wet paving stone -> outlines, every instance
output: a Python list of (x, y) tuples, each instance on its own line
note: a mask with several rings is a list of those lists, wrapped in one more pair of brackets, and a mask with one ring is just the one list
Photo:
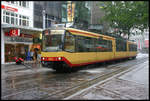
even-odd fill
[(48, 93), (41, 91), (38, 89), (30, 89), (32, 90), (25, 91), (25, 92), (14, 95), (8, 96), (9, 97), (4, 97), (1, 99), (8, 100), (21, 100), (19, 99), (24, 100), (34, 100), (32, 99), (37, 100), (45, 96), (48, 96)]
[(70, 100), (82, 100), (80, 99), (85, 100), (120, 100), (121, 99), (120, 96), (114, 93), (108, 91), (102, 88), (94, 88), (94, 87), (78, 95), (71, 98)]
[(39, 86), (38, 83), (34, 82), (36, 83), (31, 83), (18, 85), (14, 85), (14, 87), (12, 84), (12, 88), (3, 88), (3, 87), (2, 85), (3, 90), (2, 88), (2, 96), (5, 96), (13, 94), (20, 92), (22, 92), (29, 89), (34, 88)]
[(119, 94), (121, 95), (119, 96), (127, 96), (131, 98), (132, 99), (149, 99), (149, 90), (145, 87), (140, 84), (139, 84), (132, 82), (124, 80), (118, 79), (115, 79), (111, 80), (103, 85), (98, 85), (100, 86), (104, 88), (104, 89), (108, 89), (112, 91), (117, 92)]
[[(54, 71), (50, 70), (41, 70), (38, 68), (33, 68), (38, 70), (35, 70), (35, 72), (32, 72), (32, 70), (22, 71), (24, 70), (17, 71), (19, 70), (15, 67), (14, 70), (12, 74), (11, 73), (4, 78), (3, 77), (2, 84), (2, 95), (1, 99), (8, 100), (36, 100), (40, 99), (45, 100), (57, 100), (62, 99), (75, 93), (75, 92), (72, 93), (71, 91), (69, 92), (70, 95), (68, 95), (68, 92), (64, 92), (67, 90), (69, 91), (70, 88), (75, 87), (87, 81), (89, 81), (97, 77), (98, 77), (104, 73), (108, 73), (115, 70), (120, 68), (121, 66), (116, 66), (116, 68), (113, 64), (113, 66), (107, 66), (103, 68), (94, 68), (79, 70), (78, 72), (68, 73), (58, 73)], [(80, 99), (87, 100), (92, 99), (97, 100), (102, 99), (106, 100), (113, 99), (117, 100), (124, 99), (149, 99), (148, 96), (148, 90), (145, 90), (145, 87), (141, 88), (141, 85), (136, 84), (131, 82), (130, 83), (123, 80), (118, 79), (114, 79), (102, 84), (101, 84), (73, 97), (73, 98), (70, 99), (77, 99), (82, 100)], [(123, 67), (129, 64), (121, 64)], [(135, 64), (137, 63), (133, 63), (131, 64)], [(11, 66), (13, 67), (16, 65)], [(18, 73), (19, 74), (14, 74), (17, 73)]]

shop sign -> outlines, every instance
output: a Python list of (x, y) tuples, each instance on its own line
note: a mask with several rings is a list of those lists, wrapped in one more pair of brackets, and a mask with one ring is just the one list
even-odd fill
[(45, 31), (45, 35), (49, 35), (49, 30), (45, 30), (44, 33)]
[(32, 38), (28, 38), (18, 37), (5, 37), (5, 41), (8, 42), (28, 42), (32, 43), (33, 39)]
[(66, 30), (51, 30), (51, 34), (64, 34), (64, 31)]
[(11, 7), (3, 5), (1, 5), (1, 8), (7, 10), (15, 12), (18, 12), (18, 9)]
[(20, 36), (20, 30), (18, 29), (11, 29), (9, 33), (10, 36)]

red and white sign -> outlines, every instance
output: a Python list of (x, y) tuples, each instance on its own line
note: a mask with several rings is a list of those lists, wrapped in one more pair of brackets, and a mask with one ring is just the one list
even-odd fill
[(18, 12), (18, 9), (16, 8), (11, 7), (3, 5), (1, 5), (1, 8), (7, 10), (15, 12)]
[(148, 49), (149, 47), (149, 40), (145, 40), (145, 45)]
[(18, 29), (11, 29), (9, 34), (11, 35), (9, 36), (20, 36), (20, 30)]
[(29, 34), (26, 34), (20, 33), (20, 37), (33, 38), (33, 36)]

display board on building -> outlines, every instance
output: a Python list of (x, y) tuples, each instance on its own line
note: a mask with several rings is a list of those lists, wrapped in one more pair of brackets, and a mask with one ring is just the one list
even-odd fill
[(15, 8), (9, 6), (1, 5), (1, 8), (7, 10), (15, 12), (18, 12), (18, 10), (19, 9)]
[(68, 22), (73, 22), (74, 16), (75, 4), (70, 1), (68, 1), (67, 8), (67, 18)]
[(5, 42), (25, 42), (32, 43), (33, 39), (32, 35), (20, 33), (20, 29), (12, 29), (8, 32), (5, 32)]
[(10, 36), (20, 36), (20, 29), (11, 29), (9, 33)]

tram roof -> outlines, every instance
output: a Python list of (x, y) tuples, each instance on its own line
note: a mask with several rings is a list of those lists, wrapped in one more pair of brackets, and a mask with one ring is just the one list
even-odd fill
[(115, 38), (105, 35), (96, 33), (82, 30), (73, 28), (64, 28), (67, 30), (73, 33), (79, 33), (85, 36), (91, 36), (96, 38), (97, 37), (101, 37), (109, 39), (113, 39)]
[(79, 35), (83, 36), (87, 36), (96, 38), (101, 37), (108, 39), (114, 39), (112, 40), (117, 39), (119, 39), (124, 41), (128, 41), (130, 43), (135, 43), (133, 42), (128, 40), (121, 37), (115, 35), (111, 35), (111, 33), (109, 33), (103, 34), (102, 32), (102, 34), (89, 31), (87, 31), (79, 29), (67, 27), (64, 27), (64, 24), (57, 24), (52, 27), (46, 29), (53, 30), (67, 30), (76, 35), (78, 34)]

